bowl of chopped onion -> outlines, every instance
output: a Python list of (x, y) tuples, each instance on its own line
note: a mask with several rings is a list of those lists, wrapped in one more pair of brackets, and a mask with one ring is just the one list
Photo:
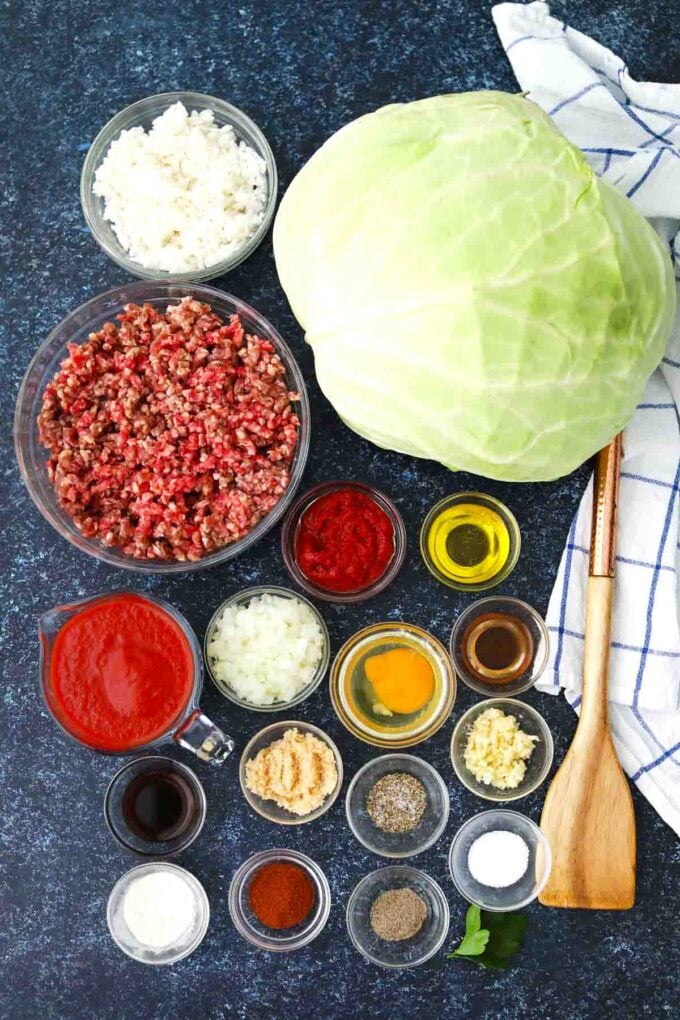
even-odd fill
[(285, 588), (273, 586), (258, 586), (238, 592), (222, 603), (213, 616), (205, 632), (204, 653), (207, 672), (220, 693), (240, 707), (262, 712), (277, 712), (298, 705), (315, 691), (328, 670), (330, 655), (330, 640), (326, 624), (317, 609), (305, 597)]

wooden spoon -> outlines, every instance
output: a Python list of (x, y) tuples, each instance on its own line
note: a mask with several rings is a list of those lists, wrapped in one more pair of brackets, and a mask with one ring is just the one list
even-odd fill
[(587, 600), (581, 714), (571, 746), (547, 793), (540, 824), (549, 840), (553, 858), (551, 875), (539, 898), (542, 903), (550, 906), (597, 909), (627, 909), (633, 906), (635, 895), (636, 840), (634, 811), (629, 785), (618, 761), (610, 733), (607, 704), (607, 689), (614, 580), (616, 519), (621, 452), (621, 435), (597, 456), (594, 484), (593, 515)]

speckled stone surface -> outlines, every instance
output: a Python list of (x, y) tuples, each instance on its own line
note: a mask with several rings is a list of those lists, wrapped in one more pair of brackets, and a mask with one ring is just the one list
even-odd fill
[[(0, 368), (3, 417), (2, 730), (0, 761), (0, 1016), (14, 1020), (187, 1017), (379, 1017), (628, 1018), (678, 1016), (680, 955), (676, 926), (680, 853), (676, 837), (636, 794), (640, 850), (637, 905), (627, 914), (556, 912), (532, 905), (526, 948), (507, 974), (486, 973), (468, 963), (439, 956), (418, 970), (390, 973), (374, 968), (355, 952), (346, 933), (343, 907), (360, 877), (384, 863), (359, 846), (348, 830), (341, 798), (329, 814), (310, 826), (280, 829), (252, 815), (239, 792), (236, 754), (220, 771), (197, 763), (209, 800), (208, 822), (199, 841), (178, 860), (205, 883), (213, 914), (205, 942), (192, 957), (171, 968), (147, 968), (126, 958), (109, 939), (105, 917), (106, 899), (116, 878), (138, 861), (115, 844), (104, 827), (101, 798), (120, 760), (92, 754), (63, 738), (42, 707), (37, 682), (36, 617), (54, 603), (126, 584), (164, 596), (184, 612), (200, 636), (216, 605), (234, 590), (258, 582), (287, 583), (275, 531), (233, 565), (183, 577), (144, 579), (104, 567), (61, 541), (30, 502), (18, 478), (10, 447), (11, 413), (20, 378), (36, 346), (61, 317), (88, 298), (126, 280), (85, 231), (77, 191), (83, 153), (101, 125), (124, 105), (155, 92), (184, 87), (225, 97), (251, 114), (272, 142), (284, 187), (321, 142), (348, 120), (385, 102), (462, 89), (516, 88), (484, 2), (318, 2), (306, 5), (277, 0), (215, 4), (187, 0), (11, 2), (1, 4), (5, 173), (0, 191), (3, 341)], [(394, 496), (407, 521), (411, 555), (398, 581), (382, 596), (358, 608), (325, 608), (334, 649), (361, 625), (386, 618), (411, 620), (447, 640), (452, 620), (470, 598), (449, 592), (428, 576), (417, 554), (418, 525), (431, 502), (451, 491), (479, 484), (511, 505), (521, 524), (525, 544), (519, 566), (504, 588), (545, 610), (560, 551), (588, 470), (553, 484), (511, 487), (453, 475), (438, 466), (379, 451), (345, 430), (315, 385), (311, 355), (278, 287), (269, 238), (254, 257), (218, 285), (251, 302), (277, 325), (298, 355), (312, 394), (314, 439), (305, 483), (348, 474), (378, 484)], [(255, 951), (239, 937), (228, 918), (227, 895), (231, 875), (251, 851), (285, 845), (309, 853), (326, 871), (334, 893), (330, 923), (316, 943), (296, 954), (274, 956)], [(672, 0), (556, 2), (555, 11), (622, 54), (637, 77), (680, 81), (679, 33)], [(450, 789), (452, 811), (447, 831), (435, 847), (413, 861), (442, 883), (451, 907), (450, 949), (462, 929), (465, 907), (447, 875), (447, 848), (458, 824), (486, 806), (455, 782), (448, 755), (451, 722), (417, 751), (440, 770)], [(329, 731), (341, 748), (348, 777), (377, 752), (348, 736), (334, 716), (325, 684), (298, 712)], [(207, 685), (202, 705), (241, 745), (268, 717), (235, 710)], [(574, 728), (574, 715), (562, 700), (528, 693), (553, 728), (559, 762)], [(543, 792), (516, 805), (538, 819)], [(474, 701), (466, 688), (460, 691), (453, 718)]]

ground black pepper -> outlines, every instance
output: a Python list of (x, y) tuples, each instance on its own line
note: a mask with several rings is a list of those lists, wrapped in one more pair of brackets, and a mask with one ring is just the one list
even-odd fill
[(371, 907), (371, 926), (379, 937), (387, 941), (402, 941), (412, 938), (420, 931), (427, 916), (428, 909), (424, 900), (412, 889), (405, 887), (385, 891), (375, 899)]

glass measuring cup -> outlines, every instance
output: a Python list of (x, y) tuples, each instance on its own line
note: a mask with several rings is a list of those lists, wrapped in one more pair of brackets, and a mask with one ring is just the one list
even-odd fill
[[(57, 606), (43, 614), (39, 621), (40, 653), (40, 682), (44, 703), (57, 724), (75, 742), (104, 754), (124, 754), (152, 750), (173, 742), (191, 751), (203, 760), (215, 764), (221, 764), (234, 749), (234, 741), (200, 711), (199, 702), (203, 680), (203, 660), (198, 640), (186, 619), (164, 600), (155, 596), (123, 590), (118, 590)], [(185, 705), (163, 733), (151, 741), (109, 750), (89, 743), (73, 731), (55, 699), (50, 680), (55, 641), (61, 629), (73, 618), (86, 608), (121, 596), (130, 596), (147, 601), (163, 610), (181, 630), (189, 645), (193, 664), (192, 689)]]

